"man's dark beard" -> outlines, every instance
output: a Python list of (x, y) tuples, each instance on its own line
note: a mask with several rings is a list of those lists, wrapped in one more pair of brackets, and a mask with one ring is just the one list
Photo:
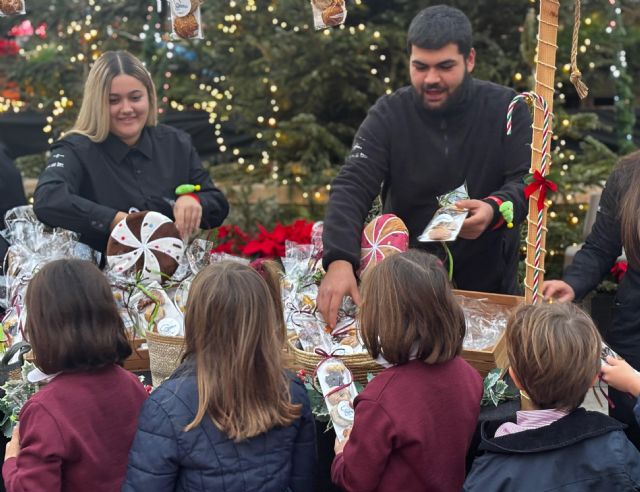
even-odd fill
[(463, 102), (468, 91), (472, 78), (465, 66), (465, 72), (462, 83), (455, 89), (453, 93), (449, 94), (442, 106), (434, 108), (429, 106), (428, 104), (424, 102), (424, 91), (428, 89), (438, 88), (440, 85), (425, 85), (421, 86), (421, 92), (418, 94), (425, 110), (435, 114), (447, 113), (451, 109), (457, 106)]

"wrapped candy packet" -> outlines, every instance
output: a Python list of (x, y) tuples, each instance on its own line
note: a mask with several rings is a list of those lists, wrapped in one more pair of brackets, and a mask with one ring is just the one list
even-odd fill
[(468, 210), (457, 207), (456, 203), (461, 200), (468, 200), (469, 197), (465, 182), (461, 186), (436, 198), (440, 207), (436, 212), (422, 233), (418, 238), (419, 242), (448, 241), (454, 241), (457, 237), (464, 221), (468, 214)]
[(454, 206), (438, 209), (429, 223), (423, 232), (417, 239), (421, 242), (446, 241), (454, 241), (457, 237), (464, 221), (468, 215), (468, 211)]
[(202, 39), (203, 35), (200, 6), (203, 0), (169, 0), (171, 14), (172, 32), (173, 39)]
[(313, 12), (314, 26), (316, 30), (338, 26), (345, 23), (347, 12), (345, 0), (311, 0), (312, 12)]
[(26, 6), (24, 0), (0, 0), (0, 17), (14, 15), (21, 15), (26, 13)]
[(335, 430), (337, 438), (342, 441), (348, 437), (353, 425), (354, 419), (354, 414), (353, 401), (357, 395), (357, 391), (353, 379), (352, 374), (342, 361), (337, 358), (332, 357), (322, 360), (318, 365), (316, 371), (316, 375), (319, 381), (322, 394)]
[(137, 324), (141, 332), (150, 331), (167, 336), (184, 336), (184, 321), (181, 311), (176, 307), (167, 294), (161, 287), (159, 283), (154, 282), (143, 290), (140, 290), (131, 296), (129, 311), (137, 320)]

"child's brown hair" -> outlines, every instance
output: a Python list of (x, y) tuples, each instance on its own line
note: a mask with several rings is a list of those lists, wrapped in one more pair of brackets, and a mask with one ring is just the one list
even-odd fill
[(208, 266), (198, 273), (191, 286), (185, 314), (185, 332), (186, 352), (184, 357), (194, 357), (198, 392), (198, 409), (193, 421), (186, 426), (187, 431), (197, 426), (207, 414), (222, 432), (235, 441), (241, 441), (265, 432), (274, 427), (291, 425), (301, 414), (301, 406), (291, 402), (288, 379), (285, 373), (283, 317), (277, 278), (269, 271), (259, 273), (251, 267), (235, 262), (220, 262)]
[(121, 364), (131, 353), (131, 348), (109, 284), (103, 273), (94, 265), (89, 262), (76, 259), (60, 259), (49, 263), (37, 272), (29, 284), (26, 295), (27, 318), (26, 323), (26, 334), (34, 352), (35, 364), (47, 374), (96, 370), (111, 364)]
[(420, 250), (410, 250), (387, 258), (377, 265), (365, 276), (362, 287), (363, 301), (359, 316), (363, 342), (374, 359), (381, 355), (392, 364), (406, 363), (413, 357), (431, 364), (448, 361), (460, 353), (465, 333), (464, 313), (454, 297), (445, 271), (439, 260), (434, 256)]
[(600, 336), (591, 318), (574, 304), (542, 304), (540, 305), (525, 305), (516, 310), (509, 320), (506, 331), (507, 352), (510, 364), (523, 389), (537, 407), (544, 409), (561, 409), (570, 411), (580, 406), (601, 366), (600, 355), (602, 344)]

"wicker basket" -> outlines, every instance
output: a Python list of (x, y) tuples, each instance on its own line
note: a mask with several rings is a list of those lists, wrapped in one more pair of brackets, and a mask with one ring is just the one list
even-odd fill
[[(375, 362), (367, 352), (362, 354), (342, 355), (338, 357), (347, 367), (352, 373), (354, 380), (362, 384), (366, 384), (368, 374), (376, 374), (385, 369)], [(302, 369), (311, 374), (315, 371), (316, 367), (323, 357), (315, 353), (302, 350), (297, 347), (298, 337), (294, 336), (288, 340), (288, 348), (294, 359), (297, 368)]]
[(147, 330), (146, 335), (149, 357), (149, 363), (153, 387), (158, 387), (163, 381), (169, 377), (180, 364), (183, 353), (185, 348), (184, 343), (184, 337), (164, 336)]

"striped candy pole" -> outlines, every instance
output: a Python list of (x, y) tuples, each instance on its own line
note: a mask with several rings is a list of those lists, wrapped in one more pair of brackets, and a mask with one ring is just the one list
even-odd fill
[[(534, 92), (524, 92), (514, 97), (508, 107), (506, 131), (509, 136), (512, 131), (512, 117), (514, 109), (517, 103), (521, 101), (530, 101), (542, 108), (544, 116), (543, 118), (542, 141), (542, 159), (540, 171), (542, 176), (546, 176), (549, 170), (551, 163), (550, 142), (551, 144), (551, 113), (545, 100), (540, 96)], [(536, 226), (536, 230), (533, 283), (532, 287), (524, 285), (532, 290), (532, 303), (537, 303), (539, 297), (540, 283), (541, 262), (543, 246), (543, 235), (544, 207), (538, 211)], [(531, 173), (535, 172), (532, 168)]]

